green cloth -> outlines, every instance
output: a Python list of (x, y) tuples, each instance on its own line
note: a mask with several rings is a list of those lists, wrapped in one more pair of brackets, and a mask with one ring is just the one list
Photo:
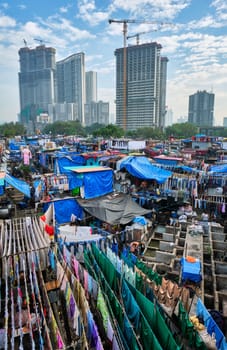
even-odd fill
[(189, 345), (192, 346), (194, 343), (195, 338), (194, 335), (194, 327), (192, 322), (190, 321), (189, 316), (184, 307), (182, 303), (183, 302), (179, 302), (179, 319), (180, 323), (179, 325), (181, 329), (183, 336), (189, 341)]
[(142, 292), (143, 292), (144, 284), (143, 282), (143, 278), (140, 274), (136, 273), (136, 289)]
[(92, 244), (92, 251), (96, 260), (102, 271), (106, 279), (113, 290), (116, 291), (117, 281), (117, 274), (116, 270), (114, 266), (110, 261), (106, 255), (97, 248), (95, 244)]
[(146, 319), (142, 315), (141, 320), (141, 326), (140, 337), (140, 341), (143, 347), (143, 350), (161, 350), (163, 349), (156, 338)]
[(103, 321), (103, 325), (107, 333), (108, 321), (109, 317), (109, 313), (107, 307), (102, 293), (100, 288), (99, 287), (98, 294), (97, 303), (97, 307), (101, 313)]
[(136, 300), (140, 308), (142, 313), (146, 319), (149, 325), (152, 329), (156, 336), (160, 344), (164, 349), (173, 350), (179, 349), (172, 334), (169, 329), (161, 315), (159, 311), (158, 307), (155, 307), (154, 304), (141, 293), (138, 291), (136, 291)]
[(154, 281), (157, 285), (161, 285), (162, 281), (162, 277), (155, 272), (150, 268), (145, 265), (142, 261), (138, 261), (137, 259), (136, 266), (136, 267), (144, 273), (150, 280)]

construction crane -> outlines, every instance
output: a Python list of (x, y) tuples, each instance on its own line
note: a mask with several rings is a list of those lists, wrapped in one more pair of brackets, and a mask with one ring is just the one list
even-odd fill
[(156, 31), (159, 29), (154, 29), (154, 30), (143, 32), (137, 33), (133, 35), (127, 36), (127, 40), (131, 38), (134, 38), (135, 36), (136, 40), (136, 45), (140, 45), (139, 44), (140, 35), (146, 34), (154, 31)]
[(41, 39), (35, 38), (34, 39), (34, 40), (39, 42), (41, 46), (42, 45), (45, 43), (50, 43), (47, 41), (45, 41)]
[(145, 23), (150, 24), (163, 24), (163, 22), (153, 21), (148, 21), (132, 19), (123, 19), (117, 20), (113, 19), (109, 19), (108, 22), (110, 24), (114, 23), (123, 24), (123, 75), (123, 129), (126, 130), (127, 124), (127, 39), (128, 23), (133, 23), (137, 24), (141, 23), (141, 24)]

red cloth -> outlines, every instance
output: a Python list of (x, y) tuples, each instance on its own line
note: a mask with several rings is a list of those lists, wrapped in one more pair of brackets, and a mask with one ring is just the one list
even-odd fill
[(40, 219), (45, 222), (46, 221), (46, 217), (47, 216), (43, 215), (39, 217), (41, 218)]
[(49, 236), (53, 236), (54, 234), (54, 227), (52, 226), (50, 226), (46, 224), (45, 226), (45, 230), (48, 234)]

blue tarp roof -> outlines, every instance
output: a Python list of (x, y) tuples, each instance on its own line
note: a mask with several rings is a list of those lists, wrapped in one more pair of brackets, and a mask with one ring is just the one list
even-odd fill
[[(109, 168), (100, 167), (94, 166), (83, 166), (73, 167), (67, 166), (63, 168), (70, 172), (70, 175), (68, 175), (69, 183), (69, 189), (72, 189), (84, 186), (84, 198), (87, 199), (98, 197), (113, 192), (113, 170)], [(97, 168), (104, 169), (101, 171), (97, 171)], [(80, 172), (76, 173), (76, 169), (80, 170)], [(84, 167), (84, 172), (82, 171)]]
[(6, 173), (5, 180), (8, 184), (12, 186), (25, 195), (29, 198), (30, 198), (30, 187), (26, 182), (11, 176), (7, 174)]
[(220, 164), (222, 165), (218, 165), (210, 166), (209, 172), (210, 171), (216, 173), (227, 173), (227, 164)]
[(154, 157), (155, 162), (159, 164), (167, 165), (168, 166), (173, 166), (178, 164), (179, 160), (169, 159), (163, 159)]
[(120, 169), (121, 169), (125, 168), (131, 175), (144, 180), (155, 180), (159, 183), (164, 183), (172, 174), (172, 172), (164, 169), (162, 169), (156, 166), (152, 165), (148, 158), (144, 157), (143, 157), (130, 156), (123, 159), (120, 164)]
[(69, 155), (67, 156), (65, 155), (61, 157), (57, 157), (55, 160), (55, 170), (56, 172), (60, 172), (62, 174), (67, 174), (71, 173), (71, 169), (70, 171), (69, 167), (73, 167), (83, 165), (87, 162), (86, 161), (83, 156), (73, 154), (75, 155), (69, 156)]
[(175, 168), (178, 168), (182, 169), (182, 170), (190, 173), (195, 172), (199, 172), (199, 170), (195, 168), (183, 165), (180, 165)]

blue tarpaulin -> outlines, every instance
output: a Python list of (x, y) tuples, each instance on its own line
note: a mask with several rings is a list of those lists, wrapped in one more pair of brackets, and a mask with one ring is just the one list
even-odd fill
[(174, 166), (178, 164), (179, 162), (179, 160), (169, 159), (163, 159), (154, 157), (154, 159), (156, 163), (165, 165), (170, 166)]
[(187, 261), (187, 258), (183, 258), (181, 259), (182, 271), (182, 281), (186, 281), (188, 280), (193, 281), (197, 283), (201, 281), (202, 277), (201, 276), (201, 262), (197, 259), (195, 259), (195, 262), (191, 262)]
[(7, 174), (6, 174), (5, 178), (5, 182), (6, 182), (10, 185), (15, 188), (22, 193), (27, 197), (30, 198), (30, 187), (26, 182), (11, 176)]
[(125, 168), (131, 175), (144, 180), (155, 180), (159, 183), (164, 183), (172, 174), (172, 172), (164, 169), (162, 169), (156, 166), (152, 165), (148, 158), (141, 156), (142, 157), (130, 156), (123, 159), (120, 164), (120, 169), (124, 169)]
[(64, 155), (66, 156), (58, 157), (56, 158), (55, 163), (55, 169), (56, 173), (57, 171), (61, 174), (71, 174), (71, 171), (66, 167), (73, 167), (81, 165), (83, 165), (87, 162), (86, 161), (83, 156), (79, 155), (68, 156)]
[(210, 167), (209, 171), (215, 173), (227, 173), (227, 164), (220, 164), (222, 165), (218, 165), (210, 166)]
[[(100, 169), (103, 167), (91, 166), (73, 167), (65, 167), (65, 171), (70, 171), (69, 180), (69, 189), (72, 189), (83, 186), (84, 190), (84, 198), (89, 199), (101, 196), (113, 192), (113, 170), (109, 168), (110, 169), (97, 170), (95, 169)], [(80, 172), (76, 172), (77, 169)]]
[(141, 216), (137, 217), (136, 216), (133, 220), (133, 223), (137, 223), (144, 226), (145, 225), (147, 224), (147, 221), (145, 217)]
[(52, 202), (45, 203), (43, 208), (44, 212), (48, 209), (49, 205), (53, 204), (54, 206), (55, 219), (58, 224), (62, 224), (71, 222), (71, 215), (74, 214), (78, 219), (82, 219), (83, 217), (83, 211), (82, 207), (78, 204), (76, 200), (72, 198), (66, 198), (68, 199), (56, 200)]
[(192, 173), (193, 172), (197, 172), (201, 171), (199, 170), (198, 169), (183, 165), (178, 165), (180, 166), (176, 166), (176, 168), (181, 169), (186, 172)]
[(207, 329), (208, 334), (212, 335), (214, 332), (216, 341), (216, 346), (218, 350), (227, 350), (227, 343), (225, 337), (223, 333), (220, 329), (217, 324), (214, 320), (211, 315), (206, 308), (202, 302), (201, 299), (198, 299), (196, 307), (196, 314), (197, 316), (202, 318)]

